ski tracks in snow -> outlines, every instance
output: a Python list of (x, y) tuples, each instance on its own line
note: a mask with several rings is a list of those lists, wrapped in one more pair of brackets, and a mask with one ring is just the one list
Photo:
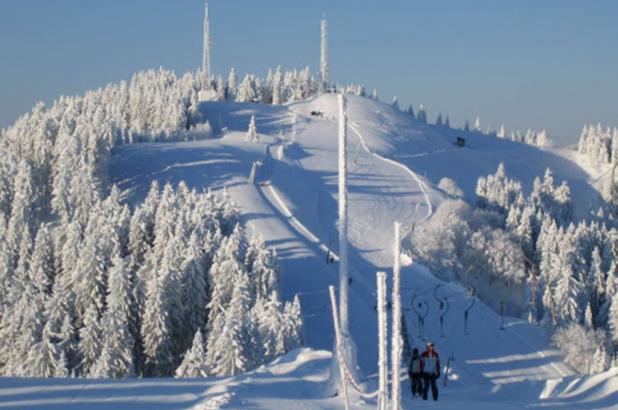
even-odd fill
[[(270, 182), (257, 184), (257, 186), (264, 196), (274, 207), (280, 211), (296, 231), (326, 254), (330, 254), (338, 262), (338, 256), (315, 234), (294, 215), (277, 190)], [(429, 196), (427, 188), (424, 181), (414, 172), (406, 166), (396, 161), (378, 154), (371, 150), (359, 129), (360, 125), (354, 121), (349, 121), (349, 127), (357, 136), (364, 150), (369, 154), (380, 161), (385, 162), (402, 170), (416, 182), (423, 195), (427, 211), (426, 215), (417, 222), (422, 223), (430, 218), (433, 213), (433, 205)], [(265, 146), (265, 166), (269, 175), (266, 176), (266, 180), (271, 179), (275, 164), (272, 152), (274, 149), (277, 154), (278, 159), (281, 160), (283, 155), (284, 142), (280, 141), (276, 143)], [(292, 110), (290, 111), (296, 115), (302, 115), (302, 113)]]
[(382, 161), (386, 162), (403, 170), (415, 180), (421, 190), (424, 197), (427, 209), (427, 213), (422, 220), (417, 222), (421, 223), (429, 219), (433, 213), (433, 206), (428, 194), (427, 189), (425, 184), (418, 175), (406, 166), (396, 161), (378, 154), (371, 150), (362, 134), (359, 130), (360, 125), (354, 121), (350, 121), (349, 126), (355, 133), (358, 137), (364, 150), (371, 155)]
[[(275, 208), (279, 210), (297, 232), (320, 249), (327, 255), (330, 255), (334, 261), (338, 261), (339, 257), (316, 235), (305, 225), (299, 219), (295, 217), (290, 209), (272, 184), (272, 180), (265, 183), (259, 183), (257, 186), (264, 196), (271, 204)], [(272, 157), (271, 149), (277, 150), (277, 156), (280, 161), (283, 156), (284, 142), (280, 141), (279, 142), (265, 146), (265, 165), (268, 174), (266, 179), (272, 179), (273, 169), (275, 165)]]
[(316, 245), (325, 253), (329, 253), (338, 262), (338, 256), (331, 251), (329, 249), (315, 234), (294, 216), (274, 187), (269, 183), (266, 187), (260, 187), (265, 195), (274, 206), (281, 211), (283, 215), (287, 218), (292, 226), (303, 236), (308, 240)]

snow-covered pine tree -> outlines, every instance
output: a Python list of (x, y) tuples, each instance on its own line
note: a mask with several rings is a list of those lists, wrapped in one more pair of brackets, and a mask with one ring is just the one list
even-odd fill
[(547, 148), (554, 146), (552, 141), (548, 135), (546, 130), (542, 130), (541, 132), (537, 134), (537, 138), (536, 145), (540, 147)]
[(48, 323), (43, 328), (41, 340), (35, 344), (26, 359), (28, 369), (31, 375), (37, 377), (66, 377), (68, 373), (66, 357), (60, 345), (54, 342), (54, 336)]
[(243, 271), (243, 265), (240, 260), (243, 253), (242, 228), (238, 224), (232, 234), (223, 240), (215, 255), (211, 268), (208, 275), (208, 281), (211, 291), (210, 300), (208, 306), (209, 313), (208, 322), (208, 338), (216, 340), (217, 336), (213, 336), (214, 331), (213, 326), (218, 316), (224, 314), (231, 300), (234, 285), (230, 279), (240, 277)]
[(103, 347), (103, 335), (97, 308), (95, 304), (90, 304), (86, 309), (84, 319), (84, 325), (79, 331), (80, 341), (79, 339), (78, 350), (80, 359), (79, 370), (80, 375), (85, 376), (89, 376), (92, 368), (97, 361)]
[(280, 66), (277, 66), (275, 73), (273, 74), (272, 87), (272, 105), (278, 105), (282, 103), (282, 75), (280, 70)]
[(102, 355), (95, 366), (100, 377), (125, 377), (134, 373), (134, 362), (133, 357), (134, 337), (131, 331), (131, 316), (134, 310), (131, 304), (133, 300), (132, 296), (131, 275), (126, 262), (117, 254), (112, 260), (112, 265), (109, 272), (109, 287), (106, 301), (107, 307), (102, 319), (103, 345), (106, 355)]
[(561, 250), (563, 261), (562, 269), (556, 287), (556, 305), (558, 308), (558, 313), (563, 322), (572, 322), (577, 323), (583, 319), (583, 311), (582, 306), (586, 305), (582, 303), (584, 298), (581, 282), (572, 270), (570, 263), (570, 258), (568, 258), (565, 251)]
[(186, 352), (180, 365), (175, 372), (175, 378), (189, 378), (206, 377), (208, 374), (208, 367), (205, 360), (206, 358), (202, 333), (202, 332), (199, 328), (195, 333), (192, 344), (189, 350)]
[(518, 227), (517, 225), (516, 233), (521, 247), (528, 260), (533, 260), (535, 251), (534, 246), (536, 241), (534, 229), (535, 219), (534, 208), (531, 206), (526, 206), (523, 211)]
[(80, 255), (80, 247), (82, 239), (82, 230), (78, 221), (72, 221), (66, 225), (64, 236), (60, 246), (60, 270), (66, 281), (70, 283), (72, 274), (78, 262)]
[(252, 75), (246, 74), (237, 92), (236, 97), (236, 101), (244, 103), (250, 102), (254, 102), (258, 101), (258, 97), (255, 85), (255, 81)]
[(615, 349), (618, 349), (618, 293), (613, 295), (611, 302), (611, 306), (609, 310), (609, 318), (608, 323), (611, 334), (612, 341), (614, 345)]
[[(61, 350), (61, 354), (66, 362), (67, 373), (78, 366), (76, 353), (77, 347), (77, 341), (74, 324), (73, 325), (72, 306), (70, 299), (72, 294), (68, 285), (57, 279), (53, 286), (52, 295), (48, 298), (45, 308), (45, 316), (47, 319), (46, 327), (50, 337), (53, 341)], [(63, 275), (60, 279), (63, 279), (69, 275)]]
[(16, 279), (9, 299), (14, 303), (2, 318), (1, 332), (3, 347), (0, 358), (4, 364), (5, 374), (20, 377), (31, 377), (36, 376), (33, 370), (34, 362), (25, 360), (41, 340), (44, 325), (43, 296), (37, 289), (37, 287), (26, 275)]
[(424, 106), (421, 104), (416, 114), (416, 119), (423, 123), (427, 123), (427, 115)]
[(45, 225), (41, 225), (37, 233), (34, 245), (34, 249), (31, 258), (30, 267), (30, 276), (35, 283), (42, 288), (37, 290), (46, 295), (50, 295), (55, 275), (55, 265), (51, 237), (47, 228)]
[(102, 313), (104, 306), (106, 291), (106, 269), (104, 257), (99, 242), (99, 233), (97, 229), (98, 218), (95, 213), (90, 219), (89, 224), (79, 252), (79, 258), (72, 273), (73, 291), (75, 295), (75, 307), (78, 320), (81, 321), (87, 310), (93, 305), (96, 310), (97, 321)]
[(245, 266), (251, 277), (252, 283), (255, 287), (256, 298), (268, 298), (273, 290), (278, 290), (278, 267), (276, 264), (276, 257), (275, 253), (267, 248), (262, 235), (256, 235), (250, 240), (245, 257)]
[(474, 123), (474, 131), (478, 132), (482, 132), (481, 124), (480, 119), (479, 117), (476, 117)]
[(165, 296), (166, 284), (164, 279), (161, 274), (157, 273), (157, 275), (150, 280), (147, 286), (146, 301), (144, 315), (142, 320), (141, 335), (146, 362), (146, 366), (147, 374), (153, 376), (165, 376), (169, 374), (173, 367), (171, 328), (169, 314), (166, 304)]
[(285, 350), (286, 352), (304, 345), (303, 326), (303, 321), (302, 317), (300, 299), (298, 294), (296, 294), (292, 302), (286, 302), (284, 308), (284, 324), (286, 327), (286, 337)]
[(257, 131), (255, 120), (255, 116), (253, 114), (250, 119), (248, 130), (246, 134), (246, 139), (248, 142), (255, 143), (259, 143), (259, 135)]
[(197, 330), (205, 328), (207, 297), (207, 293), (206, 274), (204, 270), (203, 259), (203, 251), (197, 235), (194, 231), (190, 236), (189, 241), (184, 252), (181, 268), (182, 281), (181, 281), (185, 328), (189, 332), (195, 335)]
[(285, 337), (282, 326), (283, 321), (282, 314), (282, 308), (277, 291), (273, 291), (266, 300), (259, 300), (263, 304), (258, 311), (257, 318), (259, 322), (259, 329), (264, 351), (264, 359), (267, 363), (285, 352)]
[(250, 368), (254, 357), (254, 353), (251, 349), (252, 345), (251, 341), (252, 337), (247, 319), (251, 297), (248, 286), (248, 276), (242, 271), (235, 279), (234, 289), (229, 306), (225, 312), (225, 321), (219, 337), (213, 344), (213, 352), (209, 352), (213, 359), (211, 371), (213, 375), (222, 376), (238, 374)]
[(233, 101), (236, 99), (236, 95), (238, 90), (237, 79), (237, 75), (235, 69), (232, 67), (228, 76), (226, 96), (227, 101), (228, 100)]
[(395, 109), (399, 111), (400, 110), (397, 96), (394, 96), (392, 101), (391, 106)]
[(7, 227), (6, 235), (9, 248), (12, 256), (12, 266), (17, 266), (19, 262), (19, 252), (24, 248), (22, 241), (32, 241), (33, 229), (35, 223), (35, 219), (31, 205), (34, 200), (34, 189), (32, 183), (31, 167), (25, 160), (21, 160), (18, 166), (18, 171), (14, 183), (14, 191), (10, 216)]
[(591, 315), (595, 318), (594, 323), (597, 323), (596, 317), (598, 317), (600, 308), (603, 301), (605, 290), (605, 274), (603, 270), (600, 249), (595, 247), (591, 255), (590, 267), (585, 282), (586, 291), (590, 302)]

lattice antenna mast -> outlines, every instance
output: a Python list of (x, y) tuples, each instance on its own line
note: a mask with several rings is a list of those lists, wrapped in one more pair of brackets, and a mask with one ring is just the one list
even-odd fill
[(328, 86), (329, 80), (328, 54), (328, 24), (325, 16), (322, 17), (321, 24), (321, 44), (320, 67), (321, 79), (322, 83), (325, 88)]
[(211, 82), (211, 48), (212, 40), (210, 34), (209, 22), (208, 9), (208, 4), (206, 1), (205, 5), (205, 9), (203, 41), (203, 47), (202, 70), (204, 79), (204, 83), (202, 88), (206, 90), (210, 90)]

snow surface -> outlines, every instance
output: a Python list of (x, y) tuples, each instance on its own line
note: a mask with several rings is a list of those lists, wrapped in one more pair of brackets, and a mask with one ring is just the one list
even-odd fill
[[(326, 386), (334, 337), (327, 288), (337, 284), (337, 263), (326, 264), (327, 252), (337, 253), (337, 146), (336, 95), (324, 95), (305, 102), (276, 106), (222, 102), (204, 102), (201, 109), (210, 122), (228, 127), (224, 135), (210, 140), (169, 143), (128, 145), (115, 149), (111, 164), (112, 181), (120, 186), (131, 203), (143, 200), (152, 181), (177, 183), (182, 179), (191, 187), (225, 189), (239, 205), (247, 227), (263, 234), (268, 245), (276, 248), (282, 268), (282, 294), (287, 300), (300, 293), (307, 349), (294, 351), (270, 365), (234, 378), (191, 380), (152, 379), (127, 381), (0, 379), (0, 408), (74, 409), (115, 408), (169, 409), (174, 408), (320, 409), (343, 408), (339, 398), (327, 397)], [(452, 144), (459, 131), (428, 126), (391, 107), (371, 99), (348, 96), (350, 276), (350, 330), (359, 350), (358, 362), (367, 379), (362, 381), (369, 392), (377, 389), (377, 313), (375, 309), (375, 272), (392, 268), (393, 221), (402, 221), (404, 234), (429, 217), (445, 196), (436, 186), (441, 177), (452, 177), (472, 200), (477, 177), (495, 172), (499, 162), (505, 162), (508, 174), (522, 180), (526, 189), (532, 189), (532, 180), (550, 165), (557, 181), (568, 179), (578, 211), (583, 213), (600, 199), (586, 171), (558, 152), (473, 134), (467, 136), (470, 147), (460, 149)], [(404, 408), (414, 407), (481, 409), (537, 407), (552, 408), (616, 408), (618, 384), (615, 370), (594, 377), (577, 378), (540, 329), (520, 319), (508, 318), (502, 331), (498, 314), (477, 300), (470, 312), (467, 336), (464, 331), (464, 310), (472, 303), (468, 291), (458, 284), (442, 282), (418, 263), (402, 267), (402, 300), (412, 344), (420, 348), (428, 338), (434, 341), (444, 366), (451, 356), (451, 378), (438, 403), (411, 402), (407, 380), (402, 387)], [(421, 338), (410, 302), (414, 293), (430, 307)], [(440, 297), (447, 297), (450, 306), (441, 332), (434, 290), (438, 284)], [(255, 115), (260, 141), (257, 145), (244, 140), (251, 115)], [(355, 394), (353, 408), (375, 408), (375, 401), (364, 402)], [(255, 161), (261, 160), (254, 185), (247, 183), (251, 168)], [(322, 118), (309, 115), (315, 110), (325, 113)]]

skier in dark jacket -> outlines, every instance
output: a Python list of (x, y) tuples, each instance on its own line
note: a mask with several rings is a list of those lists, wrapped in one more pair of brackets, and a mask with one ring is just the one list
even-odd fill
[(438, 401), (438, 390), (436, 381), (440, 376), (440, 362), (438, 353), (434, 350), (434, 346), (433, 342), (428, 342), (426, 351), (421, 354), (421, 366), (424, 376), (424, 382), (423, 399), (427, 401), (429, 386), (431, 385), (433, 400)]
[(423, 392), (423, 388), (422, 381), (423, 377), (421, 360), (418, 349), (414, 348), (412, 351), (412, 353), (408, 368), (408, 372), (410, 379), (412, 396), (414, 397), (418, 396), (419, 398)]

